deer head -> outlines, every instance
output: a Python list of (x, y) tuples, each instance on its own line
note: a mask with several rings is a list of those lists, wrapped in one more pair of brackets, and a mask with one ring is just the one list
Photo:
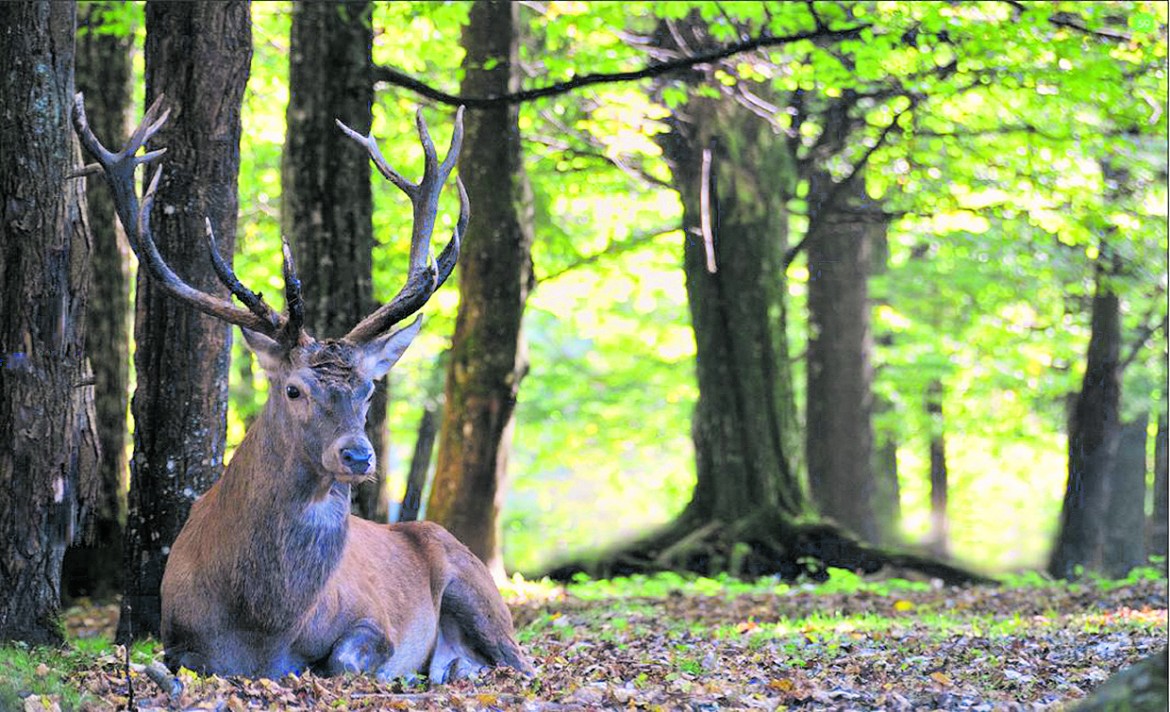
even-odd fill
[(286, 440), (298, 458), (323, 477), (351, 484), (374, 473), (375, 453), (363, 430), (374, 382), (393, 366), (421, 328), (421, 316), (403, 329), (393, 328), (422, 307), (453, 270), (469, 215), (468, 199), (461, 181), (457, 179), (461, 211), (451, 240), (436, 259), (430, 247), (440, 193), (455, 164), (462, 143), (462, 108), (458, 110), (448, 156), (440, 163), (420, 108), (415, 119), (425, 158), (424, 176), (417, 184), (406, 179), (388, 165), (372, 136), (359, 134), (338, 121), (339, 128), (367, 151), (378, 170), (408, 196), (414, 209), (408, 276), (399, 293), (351, 329), (342, 339), (316, 340), (303, 329), (303, 301), (289, 244), (283, 242), (283, 269), (287, 311), (281, 315), (271, 308), (260, 294), (245, 287), (219, 252), (210, 220), (206, 224), (206, 238), (214, 272), (240, 304), (195, 288), (178, 276), (161, 257), (151, 232), (150, 215), (163, 167), (157, 167), (140, 202), (134, 189), (135, 167), (157, 161), (166, 151), (159, 149), (136, 155), (164, 125), (170, 112), (163, 109), (164, 97), (158, 96), (121, 152), (110, 152), (99, 142), (88, 125), (82, 94), (77, 95), (73, 114), (74, 124), (83, 145), (98, 162), (81, 172), (104, 172), (115, 197), (117, 211), (135, 255), (157, 285), (174, 297), (207, 314), (240, 327), (272, 384), (263, 423), (277, 432), (290, 434)]

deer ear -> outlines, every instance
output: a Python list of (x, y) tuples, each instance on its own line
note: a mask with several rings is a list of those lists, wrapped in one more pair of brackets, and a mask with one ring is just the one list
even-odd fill
[(383, 377), (399, 359), (421, 329), (423, 320), (421, 314), (415, 321), (402, 329), (377, 338), (362, 346), (362, 355), (361, 368), (364, 374), (373, 381)]
[(286, 349), (275, 340), (261, 333), (241, 327), (245, 341), (250, 349), (256, 356), (262, 368), (267, 372), (271, 373), (277, 371), (284, 364), (287, 353)]

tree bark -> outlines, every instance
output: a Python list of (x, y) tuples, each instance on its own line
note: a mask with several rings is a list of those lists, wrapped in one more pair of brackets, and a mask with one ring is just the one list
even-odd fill
[[(341, 132), (334, 122), (337, 118), (364, 135), (369, 132), (372, 120), (373, 86), (371, 78), (373, 31), (370, 23), (372, 7), (366, 0), (354, 0), (337, 3), (294, 3), (292, 19), (287, 129), (282, 171), (282, 230), (294, 249), (300, 278), (306, 285), (305, 328), (317, 338), (340, 338), (377, 307), (373, 293), (373, 210), (369, 156)], [(383, 522), (388, 521), (388, 496), (385, 490), (388, 461), (385, 432), (387, 382), (378, 382), (365, 428), (378, 456), (377, 478), (354, 488), (354, 510), (360, 517)]]
[(91, 246), (86, 218), (83, 182), (66, 179), (81, 160), (70, 121), (73, 97), (75, 6), (67, 2), (0, 3), (0, 161), (0, 196), (0, 305), (0, 449), (0, 642), (18, 640), (36, 644), (60, 644), (63, 635), (57, 621), (62, 558), (75, 533), (78, 517), (98, 487), (97, 464), (99, 456), (93, 401), (93, 376), (84, 357)]
[[(128, 439), (130, 285), (129, 250), (114, 211), (113, 201), (100, 176), (90, 176), (86, 181), (88, 220), (92, 234), (91, 283), (86, 329), (86, 352), (94, 370), (96, 424), (102, 455), (99, 466), (100, 491), (92, 509), (93, 518), (81, 541), (66, 552), (62, 576), (63, 596), (107, 599), (121, 591), (123, 525), (126, 515), (126, 446)], [(86, 96), (87, 115), (97, 136), (120, 146), (127, 134), (127, 112), (131, 104), (131, 68), (132, 30), (120, 35), (101, 31), (112, 2), (78, 4), (78, 33), (76, 45), (76, 88)]]
[[(500, 510), (505, 489), (515, 401), (527, 364), (520, 323), (532, 280), (531, 256), (533, 212), (532, 193), (523, 165), (517, 107), (511, 106), (473, 112), (467, 117), (464, 147), (458, 165), (471, 202), (471, 217), (459, 264), (460, 303), (449, 362), (435, 476), (427, 506), (427, 517), (445, 526), (487, 564), (496, 576), (503, 574), (500, 535)], [(470, 96), (490, 96), (518, 89), (519, 5), (493, 0), (473, 4), (463, 36), (465, 77), (460, 92)]]
[(826, 207), (807, 239), (809, 332), (807, 364), (806, 450), (810, 492), (822, 515), (836, 522), (866, 541), (876, 542), (880, 539), (875, 508), (877, 490), (873, 468), (874, 448), (870, 313), (868, 290), (871, 244), (886, 228), (886, 217), (866, 196), (863, 176), (853, 176), (848, 187), (849, 196), (835, 205)]
[[(220, 476), (223, 465), (231, 334), (229, 326), (168, 297), (142, 271), (138, 274), (135, 324), (137, 388), (131, 405), (135, 424), (124, 568), (127, 579), (116, 639), (123, 641), (158, 633), (160, 616), (159, 588), (169, 548), (186, 520), (192, 502)], [(146, 104), (164, 93), (171, 108), (170, 120), (147, 148), (167, 148), (166, 166), (155, 202), (152, 225), (159, 252), (178, 274), (198, 289), (228, 296), (214, 274), (206, 249), (204, 218), (211, 220), (221, 251), (229, 260), (235, 244), (241, 103), (251, 58), (251, 32), (248, 2), (234, 1), (210, 3), (148, 2), (146, 9)]]
[(1059, 531), (1048, 569), (1053, 576), (1067, 579), (1076, 577), (1078, 567), (1096, 571), (1101, 571), (1105, 515), (1108, 499), (1108, 475), (1114, 465), (1119, 439), (1121, 317), (1119, 300), (1108, 284), (1108, 279), (1116, 270), (1107, 245), (1103, 244), (1096, 268), (1096, 291), (1092, 302), (1090, 339), (1081, 391), (1076, 400), (1069, 426), (1068, 449), (1068, 478), (1063, 502)]
[(1102, 561), (1105, 574), (1113, 578), (1124, 578), (1133, 568), (1146, 564), (1145, 531), (1145, 505), (1147, 465), (1146, 457), (1148, 414), (1144, 413), (1121, 426), (1116, 460), (1110, 476), (1108, 505), (1104, 527), (1105, 535)]

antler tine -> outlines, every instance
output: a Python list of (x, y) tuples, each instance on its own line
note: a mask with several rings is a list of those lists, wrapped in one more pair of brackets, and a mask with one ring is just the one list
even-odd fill
[(288, 316), (282, 328), (282, 337), (285, 343), (295, 344), (301, 340), (304, 318), (304, 305), (300, 281), (296, 273), (291, 248), (287, 240), (282, 237), (282, 269), (286, 295), (286, 305)]
[(280, 316), (264, 301), (262, 293), (255, 292), (241, 283), (230, 265), (224, 260), (219, 251), (210, 218), (205, 218), (205, 233), (213, 267), (220, 280), (243, 305), (255, 315), (269, 323), (275, 328), (280, 325)]
[(286, 321), (264, 303), (260, 295), (252, 292), (242, 285), (216, 249), (214, 236), (208, 223), (207, 236), (216, 275), (248, 308), (237, 307), (228, 300), (196, 289), (180, 278), (160, 255), (150, 228), (150, 212), (163, 171), (161, 167), (156, 169), (140, 202), (134, 186), (134, 173), (137, 166), (155, 161), (165, 153), (165, 148), (149, 151), (140, 156), (135, 155), (150, 138), (162, 128), (169, 116), (169, 110), (163, 109), (164, 97), (160, 95), (150, 107), (124, 147), (117, 154), (105, 148), (93, 133), (85, 116), (84, 98), (79, 92), (75, 99), (73, 117), (75, 129), (84, 147), (97, 161), (113, 194), (116, 209), (134, 253), (158, 286), (169, 294), (208, 315), (275, 338)]
[(374, 162), (380, 173), (389, 180), (401, 190), (409, 195), (413, 195), (418, 188), (415, 184), (402, 176), (390, 166), (382, 154), (371, 134), (363, 135), (350, 128), (339, 119), (335, 119), (336, 124), (346, 135), (364, 148)]
[(460, 198), (460, 216), (451, 240), (437, 259), (433, 257), (431, 242), (441, 191), (456, 163), (463, 136), (463, 106), (456, 113), (451, 145), (441, 165), (421, 109), (416, 113), (416, 122), (425, 157), (424, 176), (417, 185), (400, 178), (409, 188), (390, 177), (399, 175), (378, 163), (382, 157), (371, 137), (361, 137), (348, 129), (346, 133), (366, 147), (379, 170), (408, 195), (413, 207), (413, 221), (409, 265), (406, 282), (394, 298), (364, 319), (346, 335), (346, 339), (359, 343), (367, 341), (387, 331), (397, 323), (420, 309), (451, 273), (457, 260), (462, 239), (470, 214), (469, 202), (461, 181), (457, 181)]

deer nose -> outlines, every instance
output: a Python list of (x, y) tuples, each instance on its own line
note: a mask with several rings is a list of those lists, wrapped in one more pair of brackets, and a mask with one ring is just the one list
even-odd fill
[(373, 449), (364, 445), (356, 445), (341, 449), (341, 456), (342, 464), (354, 474), (365, 474), (369, 470), (374, 457)]

